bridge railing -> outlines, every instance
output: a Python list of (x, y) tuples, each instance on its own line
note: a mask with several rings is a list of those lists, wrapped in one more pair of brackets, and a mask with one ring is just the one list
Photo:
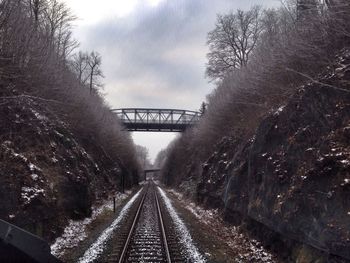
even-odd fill
[(130, 130), (168, 130), (183, 131), (187, 127), (196, 124), (199, 120), (201, 115), (199, 112), (193, 111), (173, 109), (157, 109), (135, 108), (125, 108), (123, 109), (117, 109), (113, 110), (117, 115), (124, 125)]

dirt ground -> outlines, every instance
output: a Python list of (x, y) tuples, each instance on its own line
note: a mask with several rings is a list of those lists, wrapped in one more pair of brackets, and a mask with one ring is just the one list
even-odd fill
[(167, 193), (179, 215), (184, 221), (189, 230), (194, 241), (197, 246), (210, 263), (233, 262), (254, 262), (279, 263), (280, 261), (273, 255), (261, 246), (259, 242), (249, 237), (248, 234), (238, 227), (230, 226), (223, 221), (216, 210), (205, 210), (197, 206), (189, 200), (185, 198), (180, 194), (172, 190), (167, 189)]

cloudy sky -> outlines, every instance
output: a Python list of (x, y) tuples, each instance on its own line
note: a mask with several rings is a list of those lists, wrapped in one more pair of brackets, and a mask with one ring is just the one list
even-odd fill
[[(173, 108), (192, 110), (197, 110), (202, 102), (213, 87), (204, 76), (207, 50), (206, 43), (207, 33), (214, 28), (217, 13), (226, 13), (231, 10), (246, 9), (255, 4), (271, 7), (280, 5), (280, 0), (64, 0), (78, 18), (74, 31), (75, 38), (81, 43), (80, 49), (84, 51), (97, 50), (102, 56), (106, 99), (112, 108), (133, 107)], [(172, 133), (134, 133), (133, 137), (136, 143), (148, 147), (150, 156), (153, 160), (158, 151), (165, 147), (176, 135)]]

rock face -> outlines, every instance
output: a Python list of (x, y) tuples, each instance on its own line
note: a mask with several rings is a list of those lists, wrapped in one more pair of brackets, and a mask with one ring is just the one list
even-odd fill
[(279, 232), (302, 241), (315, 247), (350, 259), (350, 139), (349, 135), (350, 121), (350, 93), (337, 92), (329, 88), (321, 88), (313, 84), (300, 91), (284, 109), (269, 117), (260, 125), (250, 153), (249, 194), (248, 215), (258, 221)]
[[(227, 185), (239, 185), (244, 186), (238, 181), (235, 182), (231, 181), (239, 178), (231, 176), (234, 171), (240, 168), (238, 164), (242, 150), (242, 145), (244, 148), (244, 143), (240, 140), (235, 140), (234, 138), (226, 137), (217, 145), (218, 150), (213, 154), (203, 166), (203, 171), (202, 175), (204, 180), (199, 184), (197, 189), (199, 201), (203, 203), (208, 204), (213, 207), (222, 207), (227, 206), (227, 199), (231, 193), (227, 187)], [(243, 205), (243, 202), (235, 202), (239, 205)], [(231, 209), (234, 210), (239, 210), (238, 206), (237, 209)]]
[(78, 142), (65, 123), (60, 120), (37, 102), (27, 98), (20, 98), (13, 101), (8, 101), (0, 106), (0, 132), (1, 136), (0, 145), (0, 218), (19, 226), (44, 237), (48, 240), (52, 240), (59, 235), (62, 228), (70, 218), (75, 219), (82, 218), (90, 215), (92, 203), (100, 198), (107, 198), (108, 194), (119, 189), (122, 175), (126, 178), (126, 186), (131, 186), (136, 173), (123, 167), (122, 164), (109, 159), (98, 146), (91, 143), (88, 151)]
[(283, 234), (302, 241), (315, 247), (350, 259), (350, 196), (350, 149), (348, 132), (350, 121), (350, 94), (316, 86), (311, 86), (299, 92), (294, 98), (283, 110), (268, 117), (260, 126), (250, 152), (250, 170), (248, 174), (249, 201), (248, 206), (248, 215), (258, 221)]
[(241, 142), (231, 138), (226, 138), (218, 145), (218, 149), (203, 167), (202, 181), (198, 186), (198, 199), (205, 204), (223, 208), (227, 218), (238, 224), (244, 219), (254, 220), (282, 235), (334, 255), (350, 260), (350, 93), (350, 57), (341, 58), (334, 71), (316, 82), (300, 88), (285, 106), (273, 112), (263, 120), (251, 141)]

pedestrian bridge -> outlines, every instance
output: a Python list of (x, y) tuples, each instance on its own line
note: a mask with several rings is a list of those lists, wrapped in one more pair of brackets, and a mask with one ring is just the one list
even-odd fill
[(201, 115), (199, 112), (186, 110), (172, 109), (159, 109), (137, 108), (125, 108), (121, 109), (115, 109), (111, 111), (115, 112), (125, 127), (129, 131), (141, 131), (164, 132), (181, 132), (185, 131), (189, 127), (195, 125), (199, 120)]

